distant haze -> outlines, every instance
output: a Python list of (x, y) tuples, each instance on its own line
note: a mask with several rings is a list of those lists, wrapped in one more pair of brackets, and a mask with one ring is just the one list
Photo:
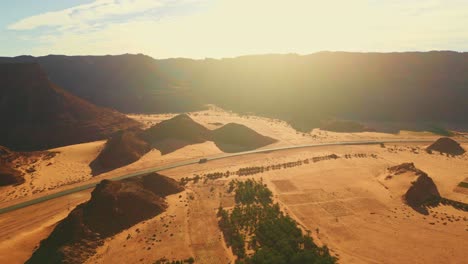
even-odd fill
[(468, 46), (468, 0), (396, 0), (388, 1), (366, 0), (292, 0), (124, 0), (79, 0), (59, 1), (43, 0), (39, 6), (34, 0), (1, 1), (0, 8), (2, 14), (0, 21), (0, 55), (9, 56), (28, 54), (37, 56), (50, 54), (83, 55), (138, 53), (148, 54), (155, 58), (185, 57), (190, 58), (213, 58), (232, 57), (249, 54), (290, 53), (305, 54), (320, 51), (359, 51), (368, 52), (451, 50), (465, 51)]

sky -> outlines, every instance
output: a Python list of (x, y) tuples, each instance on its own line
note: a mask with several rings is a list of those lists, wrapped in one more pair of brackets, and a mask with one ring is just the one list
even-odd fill
[(444, 50), (468, 51), (468, 0), (245, 0), (51, 0), (0, 0), (0, 56), (64, 54), (69, 55), (97, 55), (133, 53), (142, 53), (157, 58), (185, 57), (190, 58), (213, 58), (232, 57), (251, 54), (288, 53), (307, 54), (320, 51), (345, 51), (378, 52)]

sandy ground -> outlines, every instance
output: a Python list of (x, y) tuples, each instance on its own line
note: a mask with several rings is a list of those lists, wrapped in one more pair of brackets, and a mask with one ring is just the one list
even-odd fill
[[(275, 196), (285, 210), (308, 230), (312, 231), (313, 236), (319, 244), (326, 244), (340, 259), (340, 263), (463, 263), (466, 256), (466, 245), (468, 241), (468, 213), (446, 206), (432, 208), (429, 215), (422, 215), (404, 204), (401, 197), (409, 187), (411, 181), (416, 179), (414, 175), (398, 175), (404, 180), (395, 183), (383, 180), (388, 174), (387, 167), (405, 162), (414, 162), (416, 166), (429, 174), (437, 185), (442, 196), (459, 201), (468, 202), (468, 196), (454, 191), (456, 185), (468, 176), (468, 155), (455, 158), (450, 158), (437, 154), (430, 155), (422, 151), (414, 153), (425, 145), (414, 145), (408, 146), (400, 144), (383, 148), (376, 146), (354, 146), (317, 148), (304, 151), (285, 151), (239, 158), (234, 162), (230, 160), (213, 161), (206, 164), (173, 169), (164, 173), (177, 178), (212, 172), (221, 172), (251, 165), (262, 165), (275, 164), (334, 153), (340, 156), (349, 154), (352, 158), (320, 161), (312, 164), (258, 174), (253, 177), (264, 179), (274, 192)], [(358, 157), (354, 154), (368, 154), (365, 158)], [(370, 154), (378, 155), (371, 159)]]
[[(437, 154), (429, 155), (423, 151), (424, 144), (391, 144), (383, 148), (379, 146), (348, 146), (324, 147), (257, 154), (213, 161), (169, 170), (163, 173), (176, 179), (214, 172), (234, 171), (241, 167), (269, 165), (332, 154), (353, 156), (348, 159), (326, 160), (311, 164), (254, 175), (266, 180), (282, 207), (300, 222), (304, 228), (311, 230), (316, 242), (327, 244), (340, 258), (343, 263), (462, 263), (466, 254), (465, 246), (468, 242), (468, 222), (458, 217), (468, 217), (467, 213), (461, 212), (449, 207), (435, 207), (429, 216), (421, 215), (405, 205), (401, 200), (402, 190), (409, 182), (394, 186), (383, 180), (387, 167), (405, 162), (414, 162), (418, 168), (428, 173), (433, 179), (444, 197), (468, 203), (468, 191), (457, 188), (458, 183), (468, 178), (468, 154), (455, 158)], [(232, 203), (232, 197), (223, 197), (222, 180), (189, 184), (187, 192), (167, 198), (170, 206), (164, 214), (139, 224), (106, 241), (89, 263), (112, 263), (116, 261), (151, 263), (160, 258), (173, 260), (194, 257), (201, 263), (212, 263), (213, 257), (221, 263), (233, 262), (232, 252), (222, 243), (222, 235), (217, 226), (215, 213), (218, 206)], [(105, 141), (99, 141), (53, 149), (59, 153), (50, 160), (37, 159), (34, 163), (34, 172), (26, 173), (26, 183), (19, 186), (0, 188), (0, 208), (19, 202), (76, 186), (183, 160), (214, 155), (222, 152), (211, 142), (188, 146), (164, 156), (155, 149), (133, 164), (93, 177), (89, 165), (103, 147)], [(0, 263), (23, 263), (31, 254), (33, 249), (74, 206), (89, 199), (90, 190), (49, 201), (17, 211), (0, 215), (0, 226), (4, 227), (0, 233)], [(380, 133), (337, 133), (315, 130), (308, 134), (297, 133), (284, 122), (272, 119), (248, 116), (241, 116), (216, 109), (189, 114), (197, 121), (212, 129), (230, 122), (241, 123), (264, 135), (278, 139), (276, 146), (298, 144), (353, 140), (378, 139), (438, 139), (435, 135), (428, 133), (403, 132), (397, 135)], [(131, 117), (150, 125), (172, 117), (172, 115), (135, 115)], [(365, 158), (355, 157), (359, 153), (368, 154)], [(22, 169), (31, 167), (30, 161)], [(468, 149), (468, 144), (463, 144), (464, 149)], [(370, 158), (372, 153), (378, 158)]]
[[(341, 263), (462, 263), (466, 255), (465, 247), (460, 246), (468, 242), (468, 223), (461, 217), (467, 217), (468, 213), (445, 207), (438, 207), (432, 210), (430, 216), (421, 215), (403, 203), (401, 197), (409, 187), (411, 180), (405, 179), (405, 184), (398, 184), (387, 189), (382, 179), (387, 173), (385, 169), (389, 165), (386, 160), (376, 160), (372, 162), (357, 159), (325, 161), (314, 169), (293, 169), (290, 175), (277, 175), (270, 185), (274, 190), (282, 204), (308, 229), (314, 231), (314, 236), (329, 246), (336, 255), (340, 257)], [(445, 181), (440, 178), (448, 176), (435, 173), (433, 168), (419, 161), (417, 166), (428, 172), (437, 184)], [(457, 219), (457, 222), (438, 221), (437, 215), (447, 214)], [(442, 196), (451, 196), (452, 192), (446, 188), (440, 188)], [(416, 178), (409, 175), (399, 175), (400, 178), (407, 177)]]
[[(177, 260), (186, 259), (193, 255), (190, 249), (189, 240), (187, 239), (188, 229), (188, 220), (189, 208), (185, 205), (188, 203), (187, 192), (185, 192), (167, 197), (169, 207), (167, 211), (154, 218), (144, 221), (121, 233), (111, 238), (106, 240), (105, 245), (98, 249), (98, 253), (87, 261), (87, 263), (154, 263), (155, 261), (164, 257)], [(166, 244), (171, 246), (167, 248)]]
[[(68, 146), (50, 150), (58, 153), (51, 159), (37, 159), (24, 163), (20, 168), (25, 174), (26, 183), (18, 186), (0, 187), (0, 206), (5, 207), (9, 205), (83, 184), (85, 182), (96, 182), (106, 178), (111, 178), (117, 176), (183, 160), (208, 156), (222, 153), (212, 141), (188, 146), (166, 155), (162, 155), (157, 149), (148, 153), (138, 161), (127, 166), (92, 177), (89, 165), (91, 161), (95, 159), (104, 146), (105, 141), (92, 142)], [(240, 115), (228, 112), (212, 106), (211, 110), (189, 113), (194, 120), (211, 129), (231, 122), (243, 124), (264, 135), (277, 139), (279, 141), (266, 147), (313, 143), (355, 140), (402, 139), (421, 139), (436, 140), (439, 136), (423, 132), (402, 132), (398, 134), (392, 134), (368, 132), (360, 133), (337, 133), (315, 130), (308, 134), (298, 133), (283, 121), (255, 116)], [(128, 115), (148, 126), (152, 125), (175, 116), (172, 114), (161, 114), (157, 115)], [(33, 168), (33, 172), (28, 172), (29, 168)]]
[[(210, 129), (215, 129), (229, 123), (239, 123), (249, 127), (261, 134), (277, 139), (279, 141), (273, 145), (278, 146), (301, 144), (325, 142), (358, 140), (411, 139), (436, 139), (440, 136), (427, 132), (422, 132), (402, 131), (398, 134), (394, 134), (374, 132), (350, 133), (338, 133), (316, 129), (308, 133), (301, 133), (296, 131), (288, 124), (281, 120), (249, 115), (240, 115), (235, 113), (229, 112), (217, 107), (211, 106), (209, 110), (188, 113), (192, 119)], [(176, 114), (139, 115), (129, 115), (129, 117), (143, 123), (147, 128), (162, 121), (173, 117)]]
[[(56, 153), (51, 159), (40, 157), (34, 158), (33, 162), (24, 162), (20, 168), (25, 174), (25, 183), (17, 186), (0, 187), (0, 207), (6, 206), (12, 202), (16, 202), (47, 194), (52, 192), (57, 189), (69, 188), (70, 185), (86, 181), (92, 178), (89, 163), (96, 158), (106, 141), (98, 141), (94, 142), (74, 145), (49, 150)], [(26, 170), (33, 167), (34, 171), (29, 173)]]
[[(323, 147), (256, 154), (214, 161), (167, 170), (162, 173), (176, 179), (214, 172), (234, 171), (243, 167), (269, 165), (334, 154), (341, 156), (352, 155), (347, 159), (327, 160), (255, 175), (266, 181), (285, 211), (298, 220), (305, 229), (311, 230), (317, 243), (328, 245), (343, 263), (448, 263), (461, 263), (466, 254), (464, 245), (468, 240), (468, 213), (443, 206), (432, 209), (429, 216), (419, 214), (403, 203), (401, 197), (404, 186), (396, 188), (383, 180), (387, 174), (387, 167), (405, 162), (414, 162), (416, 166), (429, 174), (434, 180), (442, 196), (468, 203), (467, 195), (453, 191), (459, 182), (468, 177), (468, 155), (452, 158), (437, 154), (431, 155), (419, 150), (425, 145), (417, 144), (409, 145), (399, 144), (385, 146), (347, 146)], [(111, 263), (118, 260), (147, 263), (163, 258), (174, 260), (192, 256), (202, 263), (213, 263), (209, 257), (218, 259), (220, 263), (226, 263), (233, 260), (232, 254), (222, 241), (222, 236), (216, 224), (216, 208), (221, 204), (228, 207), (232, 202), (232, 197), (223, 197), (222, 183), (239, 176), (231, 176), (227, 179), (188, 184), (186, 192), (168, 197), (170, 209), (164, 214), (139, 224), (106, 241), (89, 263)], [(68, 198), (64, 197), (32, 207), (0, 216), (0, 223), (10, 222), (20, 226), (9, 233), (10, 237), (19, 238), (0, 241), (0, 255), (10, 254), (12, 259), (27, 259), (31, 250), (41, 239), (46, 237), (53, 223), (68, 213)], [(52, 219), (43, 219), (31, 223), (32, 210), (38, 206), (58, 216)], [(61, 209), (56, 211), (50, 208), (55, 204), (61, 204)], [(27, 244), (22, 250), (12, 250), (22, 243)], [(356, 155), (366, 153), (366, 158)], [(80, 201), (84, 201), (88, 198), (83, 196)]]
[(219, 184), (213, 184), (209, 186), (196, 186), (181, 194), (176, 194), (168, 197), (169, 209), (161, 215), (141, 223), (107, 240), (103, 246), (98, 249), (98, 253), (87, 261), (87, 263), (153, 263), (157, 260), (164, 259), (172, 261), (186, 259), (192, 257), (196, 259), (196, 263), (233, 263), (234, 258), (231, 252), (224, 245), (222, 234), (217, 226), (216, 211), (222, 198), (219, 195), (225, 192)]
[[(59, 152), (56, 156), (49, 160), (44, 160), (38, 159), (34, 164), (35, 171), (31, 173), (25, 173), (26, 182), (22, 185), (14, 186), (0, 187), (0, 207), (4, 207), (24, 201), (50, 194), (75, 187), (87, 183), (98, 182), (104, 179), (111, 178), (139, 171), (193, 158), (198, 158), (222, 153), (213, 142), (207, 142), (199, 144), (190, 145), (163, 156), (158, 150), (152, 150), (136, 162), (128, 165), (93, 177), (89, 165), (91, 161), (95, 159), (103, 147), (105, 143), (104, 141), (94, 142), (70, 146), (51, 150)], [(24, 167), (30, 167), (30, 164), (25, 164)]]
[(35, 205), (19, 210), (0, 215), (0, 263), (7, 263), (11, 264), (20, 263), (24, 263), (31, 255), (33, 251), (38, 245), (40, 241), (48, 236), (58, 222), (67, 216), (70, 211), (80, 204), (88, 200), (90, 197), (91, 190), (88, 190)]

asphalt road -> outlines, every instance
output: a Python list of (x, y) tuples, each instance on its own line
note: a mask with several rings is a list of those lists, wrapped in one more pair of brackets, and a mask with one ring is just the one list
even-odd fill
[[(150, 173), (199, 163), (200, 159), (206, 159), (207, 161), (228, 158), (238, 156), (261, 153), (284, 150), (326, 146), (349, 145), (372, 145), (384, 143), (429, 143), (434, 141), (426, 140), (387, 140), (383, 141), (359, 141), (337, 142), (327, 143), (305, 144), (300, 145), (277, 147), (234, 153), (226, 153), (214, 156), (187, 160), (145, 170), (112, 178), (111, 180), (118, 180), (144, 175)], [(0, 214), (2, 214), (26, 207), (33, 205), (53, 199), (71, 194), (95, 187), (99, 182), (96, 182), (76, 187), (48, 195), (20, 203), (0, 209)]]

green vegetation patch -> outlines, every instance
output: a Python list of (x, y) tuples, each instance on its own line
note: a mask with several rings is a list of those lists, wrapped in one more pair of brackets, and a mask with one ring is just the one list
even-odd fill
[(461, 182), (457, 185), (460, 187), (464, 188), (468, 188), (468, 182)]
[(327, 246), (319, 247), (315, 244), (310, 236), (304, 235), (293, 219), (283, 213), (277, 203), (273, 203), (272, 196), (272, 192), (261, 182), (249, 179), (245, 181), (234, 181), (230, 182), (228, 192), (234, 192), (236, 204), (232, 210), (226, 210), (220, 207), (218, 211), (219, 225), (224, 234), (224, 238), (228, 246), (232, 247), (233, 252), (238, 258), (236, 263), (249, 264), (265, 263), (272, 264), (297, 264), (301, 263), (326, 264), (336, 263), (336, 258), (330, 255)]

